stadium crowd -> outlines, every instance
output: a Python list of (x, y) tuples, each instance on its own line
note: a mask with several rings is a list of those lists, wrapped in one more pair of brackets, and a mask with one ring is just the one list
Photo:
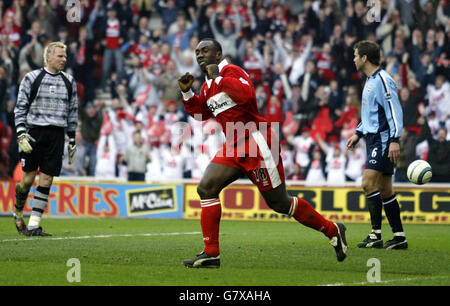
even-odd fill
[(19, 165), (14, 124), (14, 107), (20, 82), (26, 73), (43, 66), (43, 50), (50, 41), (61, 41), (67, 45), (68, 58), (65, 70), (74, 76), (77, 82), (79, 105), (79, 129), (76, 134), (77, 152), (75, 163), (71, 165), (64, 161), (62, 176), (94, 176), (100, 178), (122, 177), (131, 180), (147, 180), (200, 178), (205, 168), (224, 139), (219, 126), (213, 119), (204, 122), (196, 121), (185, 113), (177, 80), (185, 71), (195, 75), (194, 89), (198, 92), (204, 80), (195, 58), (194, 49), (201, 38), (214, 37), (222, 44), (224, 54), (230, 62), (244, 68), (253, 80), (260, 112), (270, 121), (279, 123), (282, 155), (287, 178), (314, 183), (360, 181), (365, 161), (364, 142), (353, 152), (346, 152), (345, 142), (353, 134), (360, 119), (361, 95), (365, 77), (356, 71), (353, 61), (353, 43), (365, 39), (376, 41), (382, 48), (383, 66), (396, 80), (404, 114), (404, 131), (401, 140), (402, 157), (397, 166), (395, 181), (405, 182), (407, 164), (418, 158), (428, 160), (433, 169), (433, 182), (450, 182), (450, 52), (450, 1), (400, 0), (375, 1), (371, 8), (362, 0), (318, 0), (314, 1), (262, 0), (89, 0), (67, 1), (75, 7), (66, 7), (66, 0), (6, 0), (0, 2), (0, 179), (12, 178)]

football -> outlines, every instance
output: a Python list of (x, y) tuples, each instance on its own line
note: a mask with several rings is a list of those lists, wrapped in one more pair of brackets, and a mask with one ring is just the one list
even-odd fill
[(432, 171), (431, 167), (429, 163), (423, 160), (416, 160), (413, 162), (409, 164), (407, 171), (407, 176), (410, 181), (415, 184), (421, 185), (427, 183), (431, 180), (432, 176)]

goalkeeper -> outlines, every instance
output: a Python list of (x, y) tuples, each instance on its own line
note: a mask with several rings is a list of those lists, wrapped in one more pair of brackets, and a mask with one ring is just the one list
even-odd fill
[[(65, 134), (69, 139), (68, 151), (69, 155), (69, 165), (73, 162), (76, 150), (75, 135), (78, 119), (78, 107), (76, 85), (74, 78), (63, 71), (67, 60), (66, 45), (59, 42), (52, 42), (44, 49), (44, 61), (45, 67), (30, 72), (26, 74), (20, 84), (17, 101), (14, 111), (15, 115), (15, 124), (20, 158), (23, 170), (23, 176), (21, 182), (16, 185), (16, 192), (14, 214), (14, 221), (19, 233), (29, 236), (50, 236), (39, 225), (42, 216), (47, 206), (50, 189), (54, 176), (59, 176), (61, 170), (65, 143)], [(23, 219), (23, 210), (31, 187), (38, 171), (39, 166), (39, 182), (34, 195), (31, 215), (29, 221), (27, 228)]]

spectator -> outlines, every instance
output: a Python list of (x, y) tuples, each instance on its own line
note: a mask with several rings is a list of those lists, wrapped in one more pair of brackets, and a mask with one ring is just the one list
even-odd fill
[(180, 9), (179, 5), (176, 3), (180, 1), (171, 0), (163, 1), (162, 1), (157, 0), (155, 3), (157, 9), (161, 15), (162, 19), (162, 23), (166, 26), (167, 30), (173, 22), (174, 23), (180, 15), (181, 10)]
[(269, 100), (270, 90), (268, 85), (267, 82), (263, 84), (257, 84), (255, 89), (255, 93), (259, 112), (260, 114), (264, 114), (266, 109), (268, 98)]
[(56, 36), (54, 31), (55, 27), (54, 26), (56, 19), (55, 12), (51, 8), (46, 2), (46, 0), (38, 0), (34, 2), (32, 7), (28, 10), (27, 14), (27, 18), (30, 23), (37, 21), (41, 24), (43, 31), (48, 36), (50, 40), (54, 40)]
[(444, 127), (440, 127), (437, 133), (436, 140), (432, 135), (427, 120), (422, 117), (418, 119), (422, 130), (419, 136), (418, 142), (425, 140), (427, 140), (429, 148), (428, 152), (428, 156), (427, 160), (432, 168), (433, 174), (431, 181), (434, 182), (450, 182), (450, 141), (446, 140), (447, 135), (447, 131)]
[(270, 30), (271, 22), (267, 15), (267, 10), (262, 6), (260, 6), (256, 11), (256, 15), (254, 15), (252, 10), (249, 11), (251, 20), (252, 22), (251, 24), (252, 36), (258, 35), (263, 36)]
[(286, 32), (288, 21), (286, 16), (285, 11), (281, 5), (275, 5), (275, 7), (271, 10), (270, 14), (273, 14), (271, 20), (270, 27), (270, 31), (273, 32), (279, 32), (283, 33)]
[(139, 68), (139, 65), (134, 64), (134, 71), (131, 76), (129, 83), (129, 88), (132, 94), (133, 100), (135, 100), (140, 104), (144, 104), (147, 106), (155, 105), (159, 105), (160, 101), (157, 90), (157, 77), (146, 68)]
[(301, 89), (300, 101), (299, 102), (302, 106), (298, 109), (301, 111), (306, 110), (305, 113), (309, 113), (308, 109), (315, 99), (314, 96), (320, 84), (319, 76), (316, 71), (314, 61), (310, 60), (306, 62), (305, 71), (303, 75), (298, 79), (298, 84), (300, 85)]
[(2, 41), (5, 35), (9, 42), (16, 46), (17, 48), (20, 46), (21, 38), (21, 31), (20, 22), (19, 24), (15, 24), (13, 16), (5, 14), (5, 16), (2, 27), (0, 24), (0, 34)]
[(338, 117), (344, 106), (342, 88), (340, 88), (337, 80), (335, 79), (334, 79), (330, 81), (330, 90), (329, 99), (331, 108), (335, 110), (334, 113)]
[(101, 88), (104, 92), (106, 90), (107, 80), (110, 74), (112, 66), (115, 66), (115, 70), (118, 76), (120, 76), (123, 70), (123, 55), (120, 48), (124, 40), (124, 30), (120, 23), (119, 19), (117, 17), (117, 13), (114, 8), (110, 7), (107, 11), (107, 18), (104, 24), (103, 23), (102, 37), (101, 37), (104, 48), (102, 69)]
[(85, 11), (86, 3), (89, 5), (89, 1), (83, 0), (85, 1), (80, 1), (80, 10), (78, 15), (82, 17), (80, 22), (67, 22), (67, 12), (65, 7), (66, 3), (59, 0), (47, 0), (49, 8), (51, 9), (55, 17), (55, 20), (53, 25), (56, 30), (62, 26), (66, 26), (70, 29), (69, 34), (72, 38), (75, 38), (78, 31), (77, 31), (80, 25), (73, 25), (76, 24), (83, 24), (86, 22), (83, 19), (87, 17), (89, 11)]
[[(96, 158), (96, 143), (99, 137), (100, 131), (102, 124), (101, 105), (97, 103), (97, 108), (92, 102), (88, 102), (87, 105), (81, 107), (79, 111), (80, 120), (81, 124), (81, 129), (82, 143), (85, 148), (85, 151), (83, 155), (83, 159), (89, 158), (88, 169), (87, 174), (91, 176), (95, 176)], [(76, 154), (79, 156), (80, 154)]]
[(295, 165), (294, 158), (294, 153), (290, 145), (286, 139), (285, 139), (281, 141), (281, 148), (280, 155), (282, 159), (283, 164), (286, 177), (290, 177), (294, 172), (294, 163)]
[(189, 53), (181, 52), (181, 50), (178, 46), (174, 46), (172, 55), (171, 59), (172, 58), (176, 65), (178, 73), (183, 74), (187, 72), (191, 73), (193, 75), (199, 75), (200, 71), (196, 62), (193, 58)]
[(133, 140), (133, 143), (127, 147), (124, 156), (121, 157), (122, 162), (126, 162), (128, 175), (128, 181), (145, 181), (145, 177), (146, 167), (147, 163), (151, 161), (151, 158), (149, 148), (143, 143), (140, 130), (134, 131), (132, 136)]
[(69, 38), (69, 34), (67, 28), (63, 26), (62, 26), (58, 29), (57, 33), (57, 37), (56, 40), (61, 42), (68, 46), (72, 43), (72, 40), (70, 36)]
[(190, 40), (194, 33), (197, 28), (198, 23), (194, 20), (190, 27), (188, 27), (186, 17), (184, 13), (180, 12), (177, 17), (177, 24), (178, 28), (176, 32), (168, 35), (163, 41), (168, 43), (172, 49), (177, 45), (181, 51), (188, 49), (190, 45)]
[(147, 163), (147, 167), (146, 171), (145, 178), (147, 182), (152, 181), (154, 181), (160, 179), (164, 177), (162, 166), (162, 158), (161, 154), (160, 149), (157, 145), (153, 144), (151, 146), (151, 162)]
[(97, 148), (97, 157), (96, 162), (95, 177), (102, 179), (110, 179), (116, 177), (116, 161), (117, 151), (116, 144), (114, 138), (112, 134), (105, 134), (100, 136)]
[(137, 28), (134, 34), (135, 35), (131, 37), (131, 44), (132, 44), (138, 41), (140, 36), (143, 35), (148, 36), (146, 37), (151, 37), (152, 33), (149, 28), (149, 21), (148, 17), (143, 16), (139, 18), (139, 19)]
[(102, 0), (95, 0), (94, 7), (90, 13), (86, 25), (89, 31), (89, 38), (93, 39), (97, 39), (101, 41), (100, 39), (104, 36), (102, 31), (107, 17), (106, 16), (106, 11)]
[(265, 65), (263, 57), (259, 50), (253, 46), (252, 42), (247, 42), (245, 55), (243, 59), (243, 66), (244, 68), (250, 76), (250, 78), (254, 84), (258, 84), (263, 80), (263, 76), (265, 72)]
[(271, 123), (277, 123), (281, 125), (283, 118), (282, 103), (277, 96), (273, 95), (270, 98), (269, 102), (266, 109), (265, 115), (264, 117)]
[(197, 2), (197, 10), (199, 10), (195, 13), (197, 14), (198, 26), (197, 33), (198, 31), (198, 39), (201, 40), (208, 37), (213, 37), (213, 33), (209, 21), (214, 13), (214, 8), (209, 4), (211, 4), (211, 0), (200, 0), (198, 1)]
[(114, 2), (113, 6), (117, 12), (117, 16), (120, 22), (121, 26), (125, 29), (131, 28), (134, 24), (133, 19), (134, 15), (130, 5), (128, 4), (129, 0), (119, 0), (115, 2)]
[(306, 169), (306, 176), (305, 180), (307, 184), (322, 184), (326, 182), (325, 171), (325, 162), (324, 157), (319, 147), (315, 147), (313, 150), (311, 161)]
[(307, 126), (303, 126), (300, 130), (300, 135), (293, 137), (287, 137), (287, 141), (293, 146), (295, 154), (294, 159), (295, 163), (301, 167), (301, 172), (304, 177), (306, 177), (307, 168), (310, 164), (310, 160), (311, 150), (313, 147), (314, 141), (310, 134), (310, 130)]
[(290, 180), (304, 180), (305, 178), (303, 174), (302, 173), (301, 167), (299, 164), (295, 163), (294, 162), (292, 172), (286, 177)]
[[(264, 77), (262, 86), (266, 90), (266, 94), (268, 97), (272, 95), (276, 96), (283, 104), (283, 112), (285, 113), (288, 109), (292, 109), (293, 105), (292, 94), (292, 89), (289, 83), (288, 78), (285, 72), (281, 63), (274, 64), (272, 69), (273, 73), (271, 73), (270, 80), (268, 77)], [(266, 71), (270, 69), (270, 67), (264, 67)], [(270, 84), (266, 85), (266, 80), (268, 80)], [(265, 104), (264, 107), (268, 107)], [(270, 85), (270, 88), (267, 86)], [(249, 75), (252, 76), (252, 74)]]
[[(171, 54), (170, 45), (167, 43), (162, 42), (159, 51), (157, 60), (154, 59), (154, 55), (156, 55), (156, 54), (153, 49), (153, 46), (155, 46), (155, 44), (152, 45), (152, 53), (151, 57), (152, 59), (152, 70), (155, 74), (160, 75), (165, 71), (162, 71), (166, 68), (167, 64), (171, 58)], [(159, 69), (158, 71), (154, 71), (157, 70), (154, 68), (158, 67)]]
[(412, 68), (416, 75), (417, 81), (425, 86), (430, 83), (431, 83), (434, 78), (435, 68), (435, 62), (439, 57), (441, 48), (444, 44), (442, 34), (438, 42), (438, 48), (435, 49), (434, 45), (435, 41), (434, 32), (430, 30), (427, 34), (427, 38), (428, 42), (425, 48), (428, 52), (421, 53), (420, 46), (420, 32), (415, 31), (412, 36), (412, 50), (411, 57), (412, 63)]
[(438, 75), (435, 80), (435, 84), (427, 86), (427, 95), (429, 103), (428, 107), (426, 108), (426, 112), (429, 113), (434, 111), (438, 120), (443, 123), (450, 118), (450, 83), (445, 80), (445, 75)]
[[(415, 4), (416, 5), (415, 9), (415, 13), (418, 30), (419, 28), (421, 32), (424, 32), (429, 29), (435, 27), (436, 17), (436, 12), (434, 6), (435, 5), (433, 1), (416, 1)], [(424, 2), (424, 5), (419, 4)]]
[(156, 83), (158, 89), (162, 92), (161, 96), (161, 100), (166, 106), (169, 101), (176, 101), (178, 109), (182, 109), (181, 94), (179, 90), (178, 79), (182, 74), (177, 71), (175, 63), (173, 61), (169, 61), (167, 65), (166, 71), (158, 78)]
[(180, 146), (171, 146), (170, 148), (166, 148), (163, 152), (162, 156), (163, 162), (163, 171), (165, 179), (183, 179), (183, 173), (185, 169), (185, 160), (181, 153)]
[(164, 117), (164, 122), (166, 129), (170, 131), (171, 137), (171, 141), (170, 139), (172, 145), (179, 145), (182, 137), (183, 130), (179, 123), (183, 117), (183, 113), (177, 106), (176, 102), (171, 100), (167, 102), (166, 107), (161, 111), (160, 116)]
[(94, 57), (94, 41), (88, 38), (88, 31), (87, 27), (81, 27), (79, 31), (78, 41), (74, 42), (70, 44), (70, 55), (72, 59), (74, 74), (75, 79), (83, 85), (85, 90), (85, 101), (93, 101), (95, 97), (95, 93), (94, 70), (95, 66)]
[(334, 123), (335, 128), (340, 129), (340, 134), (341, 140), (345, 141), (351, 137), (355, 133), (358, 122), (359, 124), (358, 116), (359, 118), (358, 111), (359, 102), (356, 95), (348, 94), (346, 98), (346, 104), (343, 110), (336, 110), (334, 114), (339, 114), (339, 118)]
[(21, 26), (26, 23), (23, 17), (22, 7), (20, 1), (21, 0), (13, 0), (11, 5), (7, 8), (4, 5), (6, 4), (4, 0), (0, 5), (0, 13), (4, 19), (0, 19), (0, 23), (5, 24), (5, 22), (8, 18), (12, 18), (14, 24), (20, 27)]
[(294, 50), (293, 55), (292, 67), (291, 71), (289, 75), (289, 80), (291, 84), (298, 84), (300, 77), (304, 75), (305, 70), (306, 62), (310, 55), (312, 48), (313, 40), (311, 36), (307, 35), (302, 37), (301, 42), (300, 51)]
[(332, 62), (331, 49), (331, 45), (328, 43), (324, 43), (326, 44), (323, 44), (322, 52), (315, 52), (315, 55), (317, 59), (317, 70), (319, 74), (323, 75), (323, 77), (327, 82), (328, 83), (335, 79), (334, 73), (332, 67), (333, 63)]
[[(224, 14), (225, 7), (221, 5), (217, 9), (213, 14), (210, 20), (210, 25), (215, 39), (221, 43), (222, 47), (222, 54), (229, 57), (235, 58), (237, 54), (237, 43), (241, 33), (242, 24), (238, 12), (234, 12), (233, 19), (226, 17), (223, 20), (221, 24), (221, 30), (217, 24), (219, 14)], [(234, 23), (235, 27), (233, 30), (233, 24)]]
[(0, 46), (0, 64), (5, 70), (5, 77), (7, 88), (9, 90), (10, 96), (9, 94), (11, 100), (16, 101), (16, 92), (18, 77), (18, 60), (19, 50), (16, 46), (9, 42), (7, 37), (3, 37), (3, 42)]
[(326, 164), (325, 170), (327, 174), (327, 182), (330, 184), (338, 184), (345, 183), (346, 180), (345, 175), (345, 171), (346, 159), (339, 145), (331, 146), (323, 141), (320, 137), (317, 137), (317, 142), (322, 150), (326, 156), (325, 160)]
[(407, 128), (418, 126), (417, 122), (419, 110), (419, 104), (423, 102), (424, 95), (424, 91), (422, 89), (420, 94), (411, 95), (409, 87), (403, 87), (400, 91), (399, 97), (403, 107), (403, 126)]
[[(152, 53), (157, 53), (158, 49), (153, 52), (152, 52), (151, 45), (149, 41), (149, 36), (143, 33), (141, 33), (138, 38), (137, 42), (136, 42), (130, 46), (130, 49), (128, 49), (128, 53), (132, 55), (136, 55), (139, 57), (140, 63), (143, 66), (150, 69), (153, 63), (151, 57)], [(158, 46), (156, 43), (154, 45)]]
[(38, 40), (38, 36), (34, 34), (32, 40), (28, 43), (20, 50), (19, 57), (19, 75), (22, 76), (31, 71), (43, 66), (43, 61), (44, 47)]
[[(195, 50), (199, 42), (198, 37), (194, 35), (194, 36), (191, 37), (189, 49), (188, 47), (186, 50), (182, 51), (184, 57), (191, 57), (193, 63), (196, 63), (196, 57)], [(201, 72), (199, 69), (195, 71), (195, 76), (201, 76)]]
[(395, 39), (395, 36), (397, 29), (400, 29), (405, 37), (409, 37), (410, 35), (409, 27), (406, 25), (401, 23), (400, 12), (395, 8), (392, 12), (388, 12), (383, 18), (383, 19), (376, 30), (377, 39), (381, 41), (381, 48), (384, 54), (388, 54), (392, 51), (394, 47), (393, 43)]

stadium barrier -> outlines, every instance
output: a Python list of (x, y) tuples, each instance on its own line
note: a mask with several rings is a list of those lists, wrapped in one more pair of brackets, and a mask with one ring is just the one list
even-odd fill
[[(183, 218), (183, 210), (184, 188), (183, 184), (161, 184), (131, 183), (116, 181), (106, 181), (82, 180), (78, 178), (70, 180), (55, 179), (50, 191), (49, 202), (45, 214), (51, 217), (141, 217), (164, 218)], [(15, 193), (15, 183), (2, 181), (0, 185), (0, 215), (12, 215)], [(24, 208), (25, 215), (31, 213), (30, 199)], [(31, 198), (37, 184), (32, 187), (29, 198)]]
[[(199, 219), (201, 211), (200, 200), (196, 192), (197, 180), (162, 181), (145, 183), (127, 182), (123, 180), (103, 181), (90, 178), (65, 178), (56, 178), (51, 189), (46, 215), (52, 217), (130, 217)], [(305, 198), (325, 217), (333, 221), (369, 223), (370, 219), (362, 189), (353, 183), (330, 186), (324, 185), (308, 185), (301, 181), (286, 181), (289, 194)], [(404, 223), (425, 224), (450, 224), (450, 184), (427, 184), (423, 186), (396, 183), (394, 186), (400, 206)], [(294, 221), (290, 217), (273, 212), (267, 205), (256, 187), (247, 180), (239, 180), (223, 190), (220, 196), (222, 204), (222, 219), (235, 220), (284, 221)], [(14, 203), (15, 182), (0, 181), (0, 216), (11, 216)], [(24, 214), (30, 213), (31, 209), (28, 200)], [(30, 191), (30, 199), (36, 186)]]
[[(291, 195), (300, 197), (310, 202), (313, 207), (325, 217), (333, 221), (338, 221), (364, 223), (370, 223), (370, 217), (362, 189), (352, 184), (345, 184), (338, 186), (308, 186), (297, 181), (286, 186)], [(394, 186), (402, 213), (401, 214), (404, 223), (443, 224), (450, 224), (450, 194), (449, 185), (436, 185), (419, 188), (411, 184), (399, 185)], [(294, 220), (288, 216), (276, 213), (269, 208), (256, 187), (250, 184), (233, 184), (224, 189), (220, 196), (222, 204), (222, 219), (241, 220), (258, 220), (269, 221)], [(201, 208), (199, 198), (196, 193), (196, 186), (192, 184), (186, 184), (185, 193), (185, 218), (196, 219), (200, 217)]]

